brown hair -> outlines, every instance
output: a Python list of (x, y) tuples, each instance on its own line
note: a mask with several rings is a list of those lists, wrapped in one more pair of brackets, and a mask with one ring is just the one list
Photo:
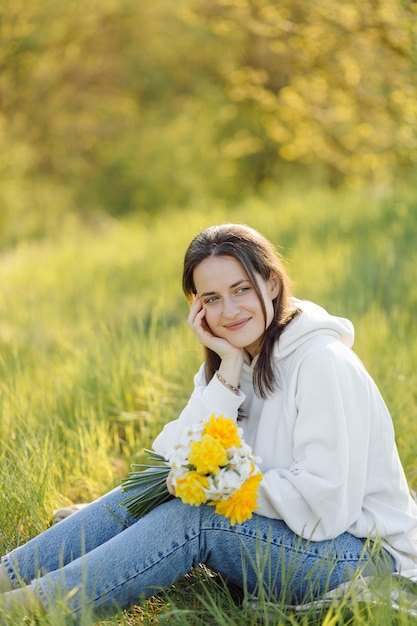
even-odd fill
[[(266, 309), (256, 278), (256, 273), (266, 281), (273, 275), (279, 280), (280, 292), (273, 302), (274, 308), (274, 319), (265, 331), (258, 360), (254, 369), (254, 383), (257, 393), (264, 399), (275, 387), (276, 383), (272, 361), (273, 347), (287, 323), (293, 319), (299, 312), (290, 299), (291, 291), (291, 282), (279, 256), (272, 243), (257, 231), (245, 225), (229, 223), (210, 227), (198, 234), (191, 242), (185, 254), (182, 283), (184, 294), (190, 303), (196, 293), (193, 275), (195, 268), (206, 258), (214, 256), (229, 256), (235, 258), (242, 265), (254, 287), (261, 303), (266, 325)], [(205, 346), (205, 373), (207, 381), (211, 380), (220, 363), (220, 356)]]

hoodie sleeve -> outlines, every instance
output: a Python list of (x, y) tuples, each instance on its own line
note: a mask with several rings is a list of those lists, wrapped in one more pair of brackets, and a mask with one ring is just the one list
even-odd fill
[(288, 393), (295, 398), (295, 418), (293, 422), (291, 461), (288, 467), (279, 467), (266, 471), (260, 487), (257, 513), (269, 517), (283, 519), (290, 528), (299, 535), (316, 540), (324, 540), (334, 538), (349, 528), (360, 515), (366, 482), (370, 417), (369, 380), (366, 373), (353, 353), (338, 342), (332, 342), (306, 355), (301, 362)]
[(166, 424), (161, 432), (156, 438), (153, 443), (153, 449), (161, 455), (165, 455), (180, 439), (185, 427), (204, 419), (213, 414), (222, 415), (228, 418), (237, 419), (238, 409), (246, 397), (240, 390), (238, 395), (228, 389), (214, 376), (208, 384), (206, 383), (203, 364), (200, 368), (194, 379), (194, 389), (187, 404), (181, 413), (179, 418)]

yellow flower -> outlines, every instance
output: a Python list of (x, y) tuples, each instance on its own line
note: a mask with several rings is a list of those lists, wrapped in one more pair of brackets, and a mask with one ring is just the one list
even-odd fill
[(190, 464), (194, 466), (199, 474), (213, 474), (217, 473), (220, 467), (227, 465), (228, 461), (228, 456), (220, 442), (210, 435), (204, 433), (200, 442), (192, 442), (190, 446), (190, 452), (188, 458)]
[(182, 478), (177, 479), (175, 489), (176, 496), (178, 497), (186, 504), (197, 506), (206, 502), (207, 498), (204, 489), (209, 487), (207, 477), (199, 475), (196, 471), (190, 471)]
[(204, 432), (219, 440), (223, 447), (227, 449), (233, 446), (238, 447), (241, 445), (240, 439), (236, 425), (232, 419), (226, 418), (222, 415), (218, 417), (213, 413), (210, 417), (209, 422), (205, 425)]
[(264, 476), (260, 473), (250, 477), (235, 494), (226, 500), (221, 501), (214, 503), (216, 512), (230, 518), (231, 524), (241, 523), (251, 518), (253, 512), (256, 508), (257, 504), (257, 492), (259, 484)]

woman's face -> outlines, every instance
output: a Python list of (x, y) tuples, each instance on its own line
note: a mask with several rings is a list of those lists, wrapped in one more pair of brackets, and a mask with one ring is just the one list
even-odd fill
[(193, 277), (197, 295), (200, 299), (205, 310), (205, 319), (212, 333), (229, 341), (233, 346), (246, 349), (253, 359), (259, 352), (262, 338), (266, 328), (270, 325), (273, 319), (273, 301), (279, 293), (279, 283), (276, 277), (265, 280), (257, 274), (257, 284), (263, 299), (267, 315), (265, 320), (260, 300), (254, 286), (240, 262), (230, 256), (213, 256), (204, 260), (194, 269)]

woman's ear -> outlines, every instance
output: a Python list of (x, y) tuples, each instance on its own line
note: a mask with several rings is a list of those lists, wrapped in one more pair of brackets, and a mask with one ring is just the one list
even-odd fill
[(279, 294), (281, 290), (281, 283), (279, 277), (275, 274), (271, 274), (269, 281), (271, 293), (271, 296), (272, 300), (276, 299)]

